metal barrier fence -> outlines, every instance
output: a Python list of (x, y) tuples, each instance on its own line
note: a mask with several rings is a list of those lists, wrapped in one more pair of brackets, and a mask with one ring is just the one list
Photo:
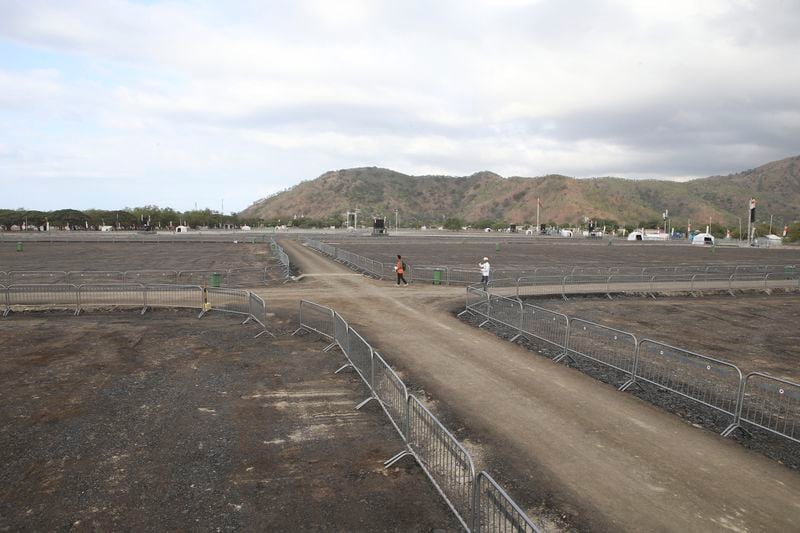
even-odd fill
[(628, 378), (620, 387), (625, 389), (633, 378), (637, 356), (638, 342), (635, 336), (629, 333), (584, 320), (578, 319), (570, 319), (568, 324), (567, 347), (565, 354), (555, 359), (556, 363), (565, 357), (580, 356), (617, 370), (626, 374)]
[(200, 317), (208, 310), (220, 311), (246, 315), (244, 323), (253, 320), (264, 328), (257, 336), (267, 333), (272, 334), (266, 328), (266, 303), (258, 296), (248, 291), (235, 289), (205, 289), (199, 286), (173, 285), (146, 285), (135, 283), (126, 284), (38, 284), (0, 285), (0, 307), (5, 318), (14, 310), (65, 308), (73, 309), (76, 315), (85, 309), (95, 307), (141, 307), (142, 314), (152, 307), (189, 308), (201, 310)]
[(5, 308), (3, 316), (7, 316), (11, 311), (18, 307), (39, 309), (43, 308), (62, 307), (73, 308), (77, 313), (78, 307), (78, 287), (70, 284), (27, 284), (23, 285), (11, 285), (5, 288)]
[[(718, 291), (726, 291), (732, 294), (734, 290), (756, 289), (768, 291), (772, 289), (800, 290), (800, 276), (793, 272), (781, 272), (720, 274), (716, 273), (703, 274), (677, 273), (647, 275), (639, 274), (616, 274), (607, 276), (583, 275), (521, 277), (516, 280), (516, 298), (544, 295), (560, 295), (567, 300), (568, 295), (583, 294), (604, 294), (609, 295), (623, 293), (695, 293), (703, 290)], [(496, 288), (503, 285), (494, 281), (490, 284)]]
[(478, 533), (482, 531), (493, 532), (540, 533), (540, 529), (532, 523), (526, 515), (487, 472), (482, 471), (477, 474), (475, 485), (475, 498), (473, 524), (473, 531)]
[(269, 267), (246, 268), (223, 270), (141, 270), (119, 271), (56, 271), (32, 270), (0, 272), (0, 282), (7, 285), (16, 284), (107, 284), (111, 283), (173, 284), (209, 286), (212, 282), (212, 277), (217, 274), (221, 286), (237, 287), (267, 284)]
[[(593, 285), (596, 292), (611, 293), (610, 284), (615, 283), (615, 292), (625, 292), (630, 289), (625, 284), (642, 283), (651, 285), (638, 292), (654, 292), (653, 282), (685, 281), (690, 287), (665, 286), (671, 290), (693, 290), (692, 281), (698, 281), (697, 289), (711, 290), (714, 285), (721, 285), (732, 276), (747, 274), (762, 274), (759, 279), (763, 281), (766, 274), (783, 275), (785, 279), (800, 280), (797, 265), (698, 264), (659, 266), (611, 265), (607, 266), (564, 265), (518, 268), (495, 268), (492, 272), (492, 280), (507, 279), (524, 280), (523, 287), (548, 287), (546, 294), (554, 294), (550, 285), (560, 285), (562, 295), (581, 293), (581, 286)], [(480, 281), (481, 275), (477, 268), (454, 265), (409, 265), (405, 277), (408, 282), (428, 282), (439, 285), (470, 285)], [(338, 261), (382, 279), (394, 279), (393, 263), (383, 263), (313, 239), (305, 239), (306, 245)], [(543, 277), (556, 279), (555, 284), (537, 280)], [(701, 287), (705, 275), (711, 284)], [(785, 284), (779, 283), (775, 288), (785, 288)], [(522, 295), (518, 286), (518, 297)]]
[(145, 293), (147, 307), (166, 307), (181, 308), (204, 309), (205, 299), (204, 289), (199, 286), (185, 285), (147, 285)]
[[(334, 313), (331, 309), (307, 300), (301, 300), (300, 305), (300, 325), (308, 330), (318, 333), (330, 340), (334, 340)], [(294, 332), (299, 332), (299, 329)]]
[(147, 308), (145, 289), (144, 285), (138, 284), (86, 284), (78, 287), (77, 309), (75, 314), (79, 314), (83, 309), (93, 307), (105, 307), (109, 306), (122, 307), (140, 307), (143, 314)]
[(736, 365), (652, 340), (646, 339), (640, 342), (635, 372), (632, 381), (645, 381), (699, 403), (735, 417), (742, 378), (742, 374)]
[(795, 383), (760, 372), (751, 372), (744, 380), (739, 408), (737, 423), (744, 422), (787, 438), (800, 444), (800, 384)]
[[(415, 396), (409, 394), (405, 384), (380, 354), (334, 310), (305, 300), (300, 303), (300, 327), (297, 331), (306, 330), (318, 333), (339, 346), (348, 362), (336, 372), (352, 366), (369, 390), (370, 396), (355, 408), (359, 408), (373, 400), (378, 402), (403, 440), (406, 448), (383, 464), (388, 468), (407, 455), (413, 457), (431, 481), (466, 531), (539, 531), (525, 514), (486, 472), (476, 475), (473, 461), (467, 450)], [(488, 298), (479, 295), (480, 300), (488, 305)]]
[(250, 306), (249, 293), (246, 291), (241, 291), (236, 289), (220, 288), (206, 288), (206, 304), (208, 308), (218, 311), (246, 315), (250, 316)]
[(271, 238), (270, 243), (270, 248), (273, 255), (279, 261), (283, 268), (284, 276), (287, 277), (291, 275), (291, 264), (290, 259), (288, 255), (282, 247), (276, 242), (274, 238)]
[(566, 358), (583, 357), (623, 373), (628, 379), (618, 387), (624, 391), (634, 384), (647, 383), (732, 417), (731, 423), (721, 434), (727, 436), (744, 423), (759, 427), (800, 443), (800, 384), (755, 371), (743, 379), (741, 370), (734, 364), (648, 339), (640, 341), (633, 334), (584, 320), (575, 318), (483, 291), (479, 285), (467, 287), (465, 308), (460, 315), (468, 312), (486, 318), (479, 327), (490, 321), (513, 329), (517, 334), (509, 340), (514, 341), (519, 337), (536, 338), (564, 350), (553, 361), (559, 362)]

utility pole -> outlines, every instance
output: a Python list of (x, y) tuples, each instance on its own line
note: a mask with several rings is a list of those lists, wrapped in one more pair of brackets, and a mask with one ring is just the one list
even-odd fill
[(398, 228), (398, 210), (396, 207), (395, 214), (395, 231), (397, 234)]
[(536, 220), (536, 229), (535, 234), (538, 234), (540, 230), (540, 197), (537, 197), (537, 201)]
[(742, 226), (741, 217), (736, 217), (738, 218), (739, 226), (739, 241), (742, 241)]
[(773, 220), (773, 216), (771, 213), (770, 218), (769, 234), (771, 235), (772, 233)]

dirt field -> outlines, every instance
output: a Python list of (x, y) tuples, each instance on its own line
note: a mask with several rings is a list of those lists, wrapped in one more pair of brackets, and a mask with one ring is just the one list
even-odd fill
[(288, 241), (283, 244), (306, 277), (300, 284), (259, 292), (273, 301), (289, 301), (300, 296), (333, 306), (382, 353), (414, 389), (422, 389), (436, 399), (437, 414), (482, 465), (490, 471), (533, 518), (552, 517), (562, 529), (586, 531), (706, 531), (710, 530), (781, 531), (800, 520), (800, 478), (795, 471), (780, 464), (780, 457), (766, 458), (684, 417), (634, 393), (622, 393), (593, 376), (532, 354), (529, 350), (458, 321), (453, 312), (463, 306), (464, 288), (417, 284), (404, 288), (360, 276), (316, 253)]
[[(0, 322), (0, 497), (0, 531), (208, 530), (213, 531), (382, 531), (458, 529), (449, 512), (421, 471), (409, 461), (387, 472), (381, 462), (398, 451), (402, 443), (380, 410), (354, 411), (353, 406), (364, 398), (364, 386), (352, 375), (332, 373), (342, 362), (341, 354), (322, 354), (320, 343), (283, 335), (279, 340), (252, 339), (253, 330), (229, 316), (214, 313), (198, 321), (193, 313), (163, 310), (141, 316), (132, 312), (97, 312), (76, 318), (63, 313), (18, 314)], [(279, 333), (288, 333), (296, 322), (286, 315), (271, 326)]]
[(550, 265), (601, 266), (605, 264), (646, 266), (659, 265), (724, 263), (729, 264), (800, 264), (800, 247), (794, 246), (772, 249), (709, 247), (692, 246), (687, 244), (669, 244), (634, 242), (616, 240), (610, 245), (608, 240), (568, 239), (537, 239), (532, 237), (456, 238), (445, 239), (432, 237), (411, 239), (407, 237), (390, 235), (386, 237), (369, 237), (342, 239), (327, 238), (322, 241), (375, 260), (393, 263), (397, 254), (401, 254), (410, 265), (432, 265), (463, 266), (476, 269), (482, 257), (488, 256), (494, 268), (545, 266)]
[(132, 270), (223, 270), (264, 266), (270, 260), (269, 248), (267, 244), (199, 243), (65, 243), (25, 242), (23, 252), (16, 252), (15, 243), (0, 243), (0, 271), (21, 270), (46, 270), (65, 271), (98, 270), (123, 271)]

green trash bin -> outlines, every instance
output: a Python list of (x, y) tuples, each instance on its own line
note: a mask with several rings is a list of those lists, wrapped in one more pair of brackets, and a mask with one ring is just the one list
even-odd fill
[(434, 270), (433, 271), (433, 284), (436, 285), (441, 285), (442, 270), (436, 269)]
[(17, 242), (16, 245), (16, 251), (18, 252), (22, 252), (23, 250), (23, 243), (21, 242)]
[(210, 279), (210, 286), (215, 288), (219, 288), (221, 283), (221, 274), (216, 272), (215, 272), (211, 274)]

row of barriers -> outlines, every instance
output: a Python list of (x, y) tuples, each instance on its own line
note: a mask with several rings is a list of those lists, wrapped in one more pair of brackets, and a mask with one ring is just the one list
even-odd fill
[(149, 308), (167, 307), (196, 309), (200, 310), (199, 318), (209, 311), (215, 311), (236, 314), (246, 317), (242, 324), (254, 321), (263, 328), (256, 336), (264, 334), (275, 336), (266, 329), (267, 307), (265, 301), (257, 295), (245, 290), (226, 288), (206, 288), (195, 285), (146, 285), (135, 283), (121, 284), (36, 284), (0, 286), (0, 306), (3, 310), (3, 317), (14, 311), (60, 307), (73, 309), (76, 316), (86, 309), (104, 307), (123, 307), (140, 308), (143, 315)]
[(614, 294), (639, 293), (650, 294), (676, 292), (687, 292), (693, 295), (704, 290), (728, 292), (733, 295), (735, 290), (750, 290), (795, 289), (800, 290), (800, 277), (794, 269), (786, 272), (747, 273), (729, 274), (681, 274), (637, 275), (629, 274), (601, 275), (579, 275), (524, 277), (513, 279), (496, 279), (491, 282), (492, 287), (514, 287), (517, 299), (528, 296), (560, 294), (565, 300), (569, 295), (582, 294), (604, 294), (610, 297)]
[(369, 258), (311, 239), (306, 239), (305, 244), (309, 247), (332, 258), (336, 261), (380, 279), (390, 279), (393, 275), (392, 268), (394, 264), (388, 264), (373, 260)]
[(16, 270), (0, 271), (0, 284), (48, 284), (129, 283), (158, 284), (211, 285), (218, 280), (220, 286), (237, 287), (263, 285), (268, 284), (268, 274), (270, 267), (255, 267), (223, 270), (173, 270), (85, 271)]
[(480, 327), (491, 322), (511, 328), (515, 333), (511, 341), (522, 337), (543, 342), (552, 348), (554, 362), (570, 359), (583, 358), (620, 372), (624, 378), (618, 389), (625, 390), (632, 386), (647, 383), (727, 415), (732, 420), (721, 435), (726, 436), (746, 425), (755, 426), (796, 442), (800, 442), (800, 384), (761, 372), (752, 372), (744, 376), (739, 368), (731, 363), (648, 339), (640, 340), (633, 334), (563, 314), (517, 300), (489, 293), (478, 286), (469, 286), (467, 290), (465, 312), (486, 318)]
[[(732, 291), (737, 288), (737, 283), (751, 289), (753, 281), (763, 282), (766, 289), (776, 282), (795, 281), (800, 282), (800, 270), (797, 265), (771, 265), (721, 264), (692, 264), (665, 266), (569, 266), (563, 265), (522, 268), (494, 268), (492, 274), (495, 286), (517, 287), (518, 296), (525, 295), (526, 291), (536, 295), (537, 287), (547, 287), (547, 294), (553, 294), (553, 286), (559, 286), (562, 294), (583, 292), (586, 285), (593, 284), (597, 292), (624, 292), (632, 285), (637, 285), (638, 292), (660, 292), (659, 284), (668, 284), (671, 290), (693, 291), (701, 289), (703, 284), (712, 283), (724, 290)], [(404, 277), (409, 282), (424, 282), (440, 285), (471, 285), (479, 282), (481, 278), (480, 269), (437, 265), (408, 265)], [(381, 279), (394, 279), (393, 262), (384, 263), (311, 239), (305, 239), (305, 245), (350, 267)], [(615, 291), (610, 290), (611, 285), (617, 286)], [(674, 285), (680, 285), (680, 289), (674, 289)]]
[(329, 341), (326, 351), (338, 346), (346, 357), (347, 363), (335, 372), (351, 367), (368, 387), (371, 395), (355, 408), (360, 408), (371, 401), (378, 403), (403, 440), (406, 448), (383, 464), (388, 468), (404, 457), (413, 457), (444, 499), (466, 531), (539, 532), (537, 527), (489, 474), (483, 471), (476, 473), (474, 463), (469, 453), (419, 399), (409, 393), (405, 384), (381, 355), (334, 310), (303, 299), (300, 304), (300, 327), (295, 333), (302, 331), (315, 332)]
[(271, 238), (270, 243), (270, 248), (271, 252), (277, 259), (282, 266), (284, 277), (291, 277), (291, 262), (289, 256), (281, 246), (276, 242), (274, 238)]

